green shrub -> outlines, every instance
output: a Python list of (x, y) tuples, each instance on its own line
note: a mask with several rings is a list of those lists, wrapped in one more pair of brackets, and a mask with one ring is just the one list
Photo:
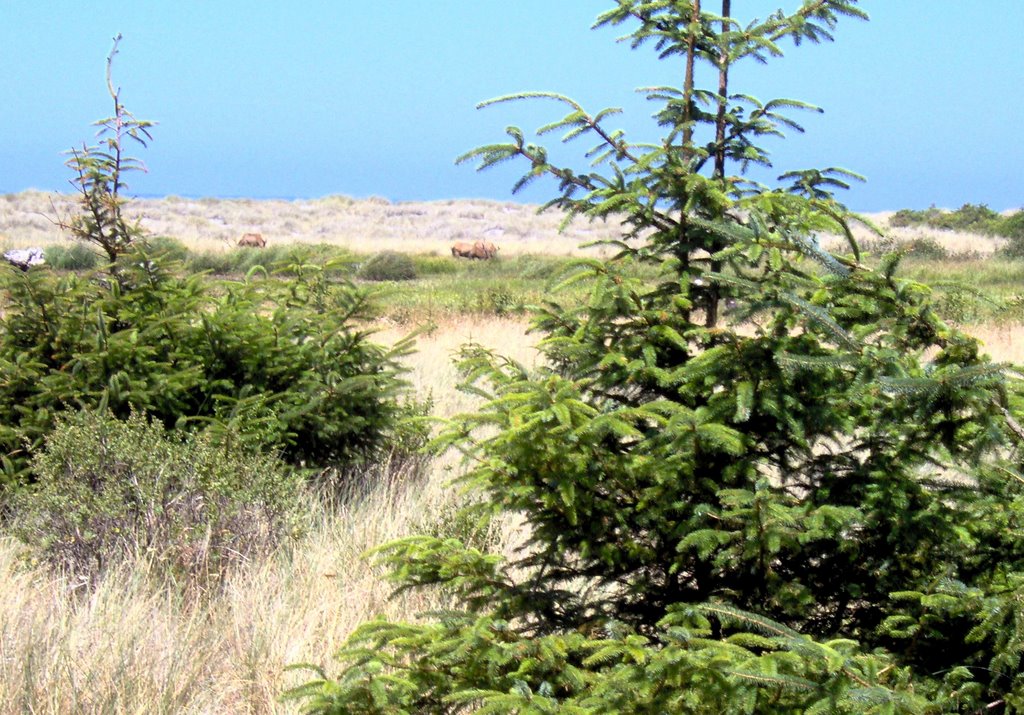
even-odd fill
[(934, 239), (929, 237), (916, 237), (906, 242), (900, 246), (900, 250), (908, 257), (927, 260), (941, 260), (949, 258), (950, 253)]
[(934, 225), (938, 228), (944, 228), (962, 231), (969, 231), (986, 234), (994, 233), (1002, 220), (1001, 216), (984, 204), (965, 204), (955, 211), (939, 214), (934, 220)]
[(459, 266), (452, 260), (450, 256), (440, 256), (435, 254), (433, 255), (415, 255), (411, 257), (414, 265), (416, 276), (445, 275), (451, 275), (459, 272)]
[(936, 312), (944, 319), (958, 325), (976, 323), (985, 317), (993, 314), (1003, 308), (1000, 304), (990, 299), (977, 289), (967, 285), (946, 282), (932, 287), (941, 288), (936, 294), (934, 304)]
[(941, 213), (936, 207), (933, 206), (926, 210), (917, 211), (909, 209), (901, 209), (897, 211), (890, 217), (889, 222), (892, 227), (910, 227), (914, 226), (927, 225), (929, 221)]
[(491, 314), (499, 316), (523, 312), (525, 308), (525, 302), (522, 296), (508, 286), (500, 284), (498, 285), (488, 286), (473, 296), (474, 311), (483, 314)]
[[(68, 245), (55, 244), (47, 247), (44, 254), (47, 265), (58, 270), (91, 270), (96, 268), (101, 260), (100, 254), (83, 241)], [(106, 257), (101, 258), (105, 261)]]
[(172, 261), (183, 262), (188, 260), (190, 252), (186, 245), (179, 240), (171, 237), (155, 236), (149, 236), (139, 240), (144, 241), (144, 250), (151, 256), (158, 257), (168, 262)]
[(384, 251), (373, 256), (360, 267), (357, 273), (358, 278), (371, 281), (401, 281), (414, 280), (416, 276), (416, 269), (413, 260), (406, 254), (390, 251)]
[(230, 567), (266, 552), (298, 529), (299, 477), (274, 458), (243, 447), (241, 440), (215, 439), (210, 435), (167, 432), (162, 425), (135, 412), (123, 421), (101, 412), (85, 411), (61, 417), (32, 462), (37, 484), (15, 497), (12, 532), (30, 547), (31, 556), (83, 580), (93, 581), (104, 569), (123, 560), (146, 559), (166, 575), (203, 585), (218, 581)]
[(190, 252), (185, 265), (187, 271), (194, 273), (209, 273), (215, 275), (225, 275), (237, 272), (237, 266), (238, 260), (235, 252), (217, 251)]
[(999, 235), (1004, 218), (984, 204), (965, 204), (955, 211), (942, 211), (933, 206), (926, 210), (918, 211), (903, 209), (896, 212), (888, 221), (892, 227), (904, 227), (923, 226), (943, 230), (952, 230), (982, 234)]
[(87, 407), (109, 408), (118, 418), (126, 418), (133, 409), (143, 411), (168, 427), (207, 424), (211, 430), (219, 425), (268, 450), (279, 450), (287, 462), (312, 468), (367, 459), (391, 441), (407, 408), (398, 357), (410, 347), (405, 341), (390, 350), (370, 342), (370, 332), (358, 326), (370, 316), (367, 295), (345, 281), (328, 281), (322, 268), (308, 264), (288, 266), (291, 279), (226, 282), (213, 291), (207, 278), (175, 276), (161, 261), (140, 252), (124, 256), (117, 280), (44, 271), (9, 272), (1, 278), (9, 300), (0, 323), (0, 362), (6, 379), (0, 382), (0, 456), (8, 479), (33, 479), (24, 469), (61, 412)]
[(549, 280), (564, 271), (570, 259), (536, 255), (520, 255), (505, 261), (512, 274), (520, 278), (530, 280)]
[(998, 250), (997, 255), (1003, 258), (1017, 260), (1024, 259), (1024, 238), (1011, 238)]
[(1013, 239), (1024, 239), (1024, 211), (1019, 210), (1003, 219), (999, 226), (998, 235)]
[(216, 275), (246, 274), (259, 265), (268, 272), (277, 272), (283, 275), (290, 275), (290, 267), (306, 265), (317, 266), (329, 274), (347, 276), (353, 273), (356, 257), (345, 249), (327, 244), (285, 244), (271, 246), (262, 249), (245, 247), (235, 248), (228, 251), (209, 251), (190, 254), (186, 261), (186, 270), (195, 273), (206, 272)]
[(1004, 257), (1014, 259), (1024, 258), (1024, 211), (1018, 211), (1003, 219), (998, 230), (998, 234), (1008, 239), (1006, 244), (1000, 249), (999, 254)]

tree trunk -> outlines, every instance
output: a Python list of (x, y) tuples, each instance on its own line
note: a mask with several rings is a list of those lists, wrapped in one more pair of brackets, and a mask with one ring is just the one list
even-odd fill
[[(729, 41), (723, 38), (719, 58), (719, 81), (718, 88), (719, 100), (716, 122), (716, 132), (714, 176), (724, 180), (725, 174), (726, 150), (725, 152), (726, 123), (725, 118), (727, 106), (729, 55)], [(705, 326), (713, 329), (717, 324), (719, 316), (719, 305), (721, 301), (720, 286), (711, 280), (708, 291), (708, 299)], [(731, 0), (722, 0), (721, 17), (729, 18), (731, 11)], [(718, 273), (722, 267), (721, 262), (712, 261), (711, 266), (712, 273)], [(726, 19), (722, 21), (722, 32), (727, 33), (730, 29), (730, 22)], [(721, 246), (715, 245), (712, 252), (720, 250)]]

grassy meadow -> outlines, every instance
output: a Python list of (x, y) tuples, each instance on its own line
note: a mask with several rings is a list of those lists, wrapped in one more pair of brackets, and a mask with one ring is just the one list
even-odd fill
[[(460, 467), (455, 456), (444, 455), (421, 469), (381, 468), (390, 478), (366, 477), (373, 487), (344, 502), (328, 504), (310, 495), (308, 530), (294, 543), (235, 571), (219, 592), (191, 598), (149, 574), (145, 561), (109, 572), (94, 590), (26, 562), (15, 539), (0, 534), (0, 713), (291, 713), (293, 707), (277, 701), (281, 691), (309, 677), (285, 669), (302, 661), (331, 668), (332, 655), (354, 626), (378, 614), (399, 619), (444, 606), (443, 594), (414, 594), (392, 599), (383, 572), (360, 554), (387, 540), (425, 530), (433, 534), (460, 527), (445, 517), (462, 496), (448, 484)], [(417, 352), (407, 358), (410, 382), (419, 396), (431, 398), (435, 416), (445, 417), (475, 408), (473, 399), (454, 389), (458, 379), (452, 359), (459, 346), (472, 340), (532, 366), (539, 360), (525, 307), (547, 297), (550, 280), (571, 256), (609, 254), (608, 248), (580, 249), (579, 243), (616, 237), (619, 226), (578, 222), (559, 234), (557, 214), (537, 215), (534, 207), (483, 201), (457, 201), (393, 204), (385, 200), (330, 197), (306, 202), (169, 198), (134, 202), (133, 211), (149, 233), (178, 239), (192, 254), (231, 255), (240, 234), (256, 230), (266, 236), (269, 251), (305, 246), (355, 266), (381, 250), (410, 254), (420, 277), (412, 281), (380, 284), (378, 339), (389, 343), (422, 326)], [(940, 245), (942, 252), (910, 252), (902, 274), (933, 284), (947, 318), (965, 325), (995, 360), (1024, 364), (1024, 262), (994, 257), (1002, 239), (908, 227), (888, 232), (890, 241)], [(52, 217), (70, 208), (67, 198), (31, 192), (0, 197), (0, 248), (66, 245)], [(496, 261), (476, 262), (453, 259), (447, 249), (454, 240), (492, 240), (502, 249)], [(515, 522), (497, 524), (487, 538), (499, 549), (513, 549), (520, 538)], [(872, 217), (884, 226), (886, 214)]]

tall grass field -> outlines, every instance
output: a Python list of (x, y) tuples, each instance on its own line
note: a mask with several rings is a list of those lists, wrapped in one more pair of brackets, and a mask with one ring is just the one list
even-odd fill
[[(382, 464), (367, 468), (363, 489), (336, 500), (308, 494), (306, 530), (295, 541), (237, 567), (216, 592), (189, 594), (162, 580), (144, 559), (108, 571), (92, 587), (33, 563), (13, 537), (0, 532), (0, 713), (279, 713), (298, 707), (278, 700), (282, 692), (310, 677), (288, 667), (305, 662), (331, 669), (332, 655), (355, 626), (377, 615), (404, 620), (445, 606), (444, 594), (418, 592), (393, 598), (384, 574), (364, 553), (383, 542), (413, 533), (457, 533), (466, 527), (451, 516), (463, 495), (450, 484), (461, 468), (457, 455), (445, 454), (425, 464)], [(616, 237), (619, 226), (580, 222), (559, 233), (560, 216), (536, 213), (536, 207), (480, 201), (393, 204), (385, 200), (332, 197), (309, 201), (270, 201), (168, 198), (132, 204), (147, 231), (178, 240), (191, 254), (230, 254), (243, 232), (261, 232), (269, 247), (334, 246), (357, 264), (384, 250), (412, 255), (421, 274), (415, 280), (382, 283), (376, 340), (389, 344), (420, 328), (416, 352), (405, 358), (416, 395), (429, 401), (434, 416), (443, 418), (474, 409), (475, 399), (455, 389), (459, 379), (452, 358), (468, 341), (486, 346), (529, 366), (537, 365), (536, 337), (529, 333), (529, 304), (547, 299), (551, 279), (568, 256), (609, 255), (609, 247), (580, 248), (580, 243)], [(942, 248), (942, 255), (906, 259), (905, 274), (930, 283), (963, 282), (963, 289), (934, 288), (949, 300), (949, 319), (966, 324), (996, 361), (1024, 363), (1024, 318), (1014, 297), (1024, 293), (1024, 263), (994, 258), (1000, 239), (905, 227), (887, 232), (893, 242), (933, 241)], [(66, 198), (35, 192), (0, 197), (0, 247), (67, 245), (50, 217), (69, 208)], [(488, 263), (453, 259), (447, 251), (453, 241), (486, 239), (500, 245), (499, 257)], [(512, 550), (521, 540), (520, 525), (511, 520), (494, 525), (485, 538), (499, 550)], [(873, 217), (883, 226), (886, 214)]]

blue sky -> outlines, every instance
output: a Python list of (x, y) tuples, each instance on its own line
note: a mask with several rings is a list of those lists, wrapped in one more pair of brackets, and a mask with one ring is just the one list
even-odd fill
[[(608, 0), (303, 0), (292, 3), (258, 0), (155, 0), (97, 5), (76, 0), (0, 0), (0, 194), (30, 189), (69, 191), (62, 151), (93, 138), (91, 123), (112, 111), (104, 83), (104, 61), (116, 33), (125, 35), (113, 70), (125, 104), (138, 117), (158, 121), (151, 146), (138, 152), (150, 171), (131, 180), (132, 193), (150, 195), (282, 197), (383, 196), (395, 201), (485, 197), (507, 201), (517, 173), (511, 168), (480, 174), (453, 159), (474, 146), (502, 140), (509, 123), (530, 130), (560, 116), (559, 107), (541, 102), (475, 110), (480, 100), (523, 90), (552, 90), (574, 97), (592, 112), (611, 105), (626, 110), (616, 123), (636, 140), (657, 137), (649, 115), (653, 109), (634, 88), (680, 81), (681, 63), (657, 61), (650, 49), (630, 50), (612, 29), (590, 30), (594, 17), (613, 4)], [(787, 48), (787, 56), (766, 66), (736, 67), (732, 88), (761, 98), (788, 97), (820, 105), (826, 113), (801, 117), (807, 132), (771, 145), (776, 173), (798, 168), (841, 166), (865, 175), (869, 181), (844, 194), (848, 205), (861, 211), (984, 203), (999, 210), (1024, 206), (1024, 145), (1017, 130), (1024, 117), (1024, 54), (1018, 50), (1024, 26), (1024, 0), (862, 0), (873, 20), (841, 22), (834, 43)], [(734, 15), (743, 20), (798, 6), (798, 0), (733, 0)], [(537, 184), (515, 200), (541, 202), (550, 196), (553, 187)], [(563, 157), (576, 156), (590, 146), (581, 144)]]

